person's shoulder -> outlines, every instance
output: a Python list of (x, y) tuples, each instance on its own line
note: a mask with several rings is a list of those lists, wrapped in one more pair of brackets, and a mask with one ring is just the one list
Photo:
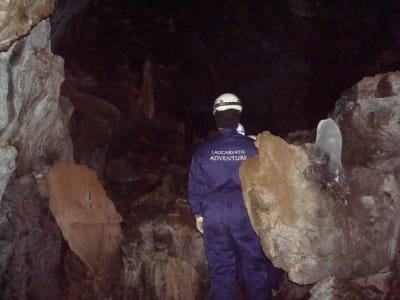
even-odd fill
[(253, 139), (247, 136), (242, 136), (242, 144), (246, 149), (251, 151), (255, 153), (258, 151)]
[(198, 156), (205, 152), (211, 147), (212, 143), (212, 139), (207, 139), (209, 140), (204, 141), (196, 147), (194, 154)]
[(254, 139), (248, 136), (240, 135), (240, 139), (245, 143), (254, 145), (254, 141), (255, 141)]

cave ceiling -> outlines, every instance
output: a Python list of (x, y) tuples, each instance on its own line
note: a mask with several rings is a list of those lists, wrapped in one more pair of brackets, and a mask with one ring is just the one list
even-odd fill
[[(298, 0), (276, 1), (134, 1), (82, 1), (79, 10), (68, 5), (68, 0), (58, 0), (53, 17), (53, 51), (65, 58), (67, 68), (77, 66), (94, 75), (101, 82), (127, 83), (140, 86), (142, 70), (145, 60), (152, 63), (155, 82), (155, 94), (158, 108), (196, 126), (212, 126), (211, 106), (214, 98), (221, 93), (229, 91), (237, 94), (244, 102), (243, 122), (249, 134), (267, 130), (278, 135), (285, 135), (291, 131), (314, 128), (318, 121), (326, 117), (342, 94), (365, 76), (399, 69), (400, 61), (399, 51), (400, 24), (397, 19), (399, 4), (394, 0), (372, 1), (357, 0), (339, 1), (312, 1)], [(60, 15), (66, 16), (69, 9), (74, 12), (68, 22), (59, 22)]]

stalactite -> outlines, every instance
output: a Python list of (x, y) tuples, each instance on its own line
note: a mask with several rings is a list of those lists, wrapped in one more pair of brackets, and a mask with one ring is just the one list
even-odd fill
[(153, 79), (152, 68), (151, 63), (147, 60), (144, 65), (143, 70), (143, 80), (141, 96), (143, 104), (143, 108), (144, 114), (147, 119), (153, 119), (155, 114), (155, 103), (154, 94)]

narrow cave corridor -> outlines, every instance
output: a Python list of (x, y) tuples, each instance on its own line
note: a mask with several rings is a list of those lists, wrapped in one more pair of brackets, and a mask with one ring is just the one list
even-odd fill
[[(169, 1), (54, 0), (48, 24), (16, 41), (16, 45), (4, 51), (4, 81), (11, 92), (2, 95), (0, 110), (7, 112), (0, 130), (0, 158), (10, 174), (5, 183), (0, 213), (0, 299), (208, 299), (209, 277), (201, 233), (197, 232), (187, 197), (188, 172), (194, 149), (216, 132), (212, 108), (215, 97), (226, 92), (236, 93), (243, 102), (241, 122), (250, 136), (266, 132), (258, 141), (260, 149), (275, 147), (273, 151), (261, 150), (259, 163), (244, 170), (245, 202), (265, 197), (261, 190), (249, 191), (255, 186), (278, 186), (262, 172), (283, 168), (283, 172), (300, 168), (306, 152), (310, 161), (325, 160), (310, 144), (315, 142), (319, 122), (329, 116), (337, 122), (343, 136), (342, 159), (346, 174), (346, 187), (322, 183), (321, 196), (336, 200), (317, 210), (317, 215), (340, 228), (356, 228), (348, 234), (360, 243), (360, 252), (345, 245), (339, 250), (321, 223), (321, 233), (332, 253), (321, 247), (316, 250), (316, 261), (332, 273), (321, 274), (302, 262), (300, 250), (277, 255), (280, 271), (280, 289), (274, 293), (274, 299), (327, 299), (326, 288), (336, 276), (339, 280), (335, 287), (345, 299), (399, 299), (400, 272), (397, 243), (400, 225), (394, 219), (400, 208), (400, 169), (398, 140), (399, 100), (400, 41), (399, 2), (394, 0), (373, 1), (353, 0), (346, 1), (292, 0), (270, 2), (260, 1)], [(302, 173), (306, 179), (302, 184), (310, 193), (298, 194), (298, 199), (315, 194), (315, 182), (320, 183), (324, 171), (320, 165), (312, 164)], [(307, 223), (297, 215), (310, 218), (302, 209), (315, 209), (311, 204), (303, 205), (293, 202), (291, 208), (274, 206), (286, 217), (287, 225)], [(96, 173), (98, 184), (90, 172), (68, 170), (74, 188), (62, 186), (65, 173), (50, 168), (60, 161), (86, 166)], [(101, 199), (98, 205), (101, 216), (85, 214), (68, 202), (73, 197)], [(309, 245), (299, 239), (302, 227), (287, 238), (307, 251), (320, 238), (313, 227)], [(386, 100), (375, 104), (359, 104), (360, 110), (349, 117), (348, 103), (361, 103), (362, 95)], [(59, 207), (72, 212), (57, 215), (51, 202), (52, 192), (66, 189)], [(337, 199), (362, 199), (361, 220), (353, 217), (359, 206), (340, 203)], [(27, 92), (20, 92), (19, 79), (26, 70), (36, 70), (36, 74), (27, 76)], [(252, 222), (267, 232), (265, 224), (258, 224), (259, 207), (266, 207), (265, 203), (253, 208)], [(103, 261), (96, 251), (109, 254), (117, 243), (119, 257), (111, 256)], [(277, 171), (275, 177), (284, 182), (299, 175), (294, 171), (287, 176)], [(13, 97), (32, 100), (26, 104), (11, 104)], [(38, 63), (29, 63), (29, 57), (47, 52), (46, 58), (34, 58)], [(361, 250), (372, 263), (359, 263)], [(272, 161), (270, 165), (260, 159), (268, 152)], [(302, 276), (294, 272), (295, 267), (307, 269)], [(41, 35), (48, 30), (48, 49)], [(246, 300), (243, 291), (238, 287), (239, 300)], [(292, 155), (299, 164), (287, 166)], [(332, 221), (328, 213), (334, 210), (339, 213)], [(18, 152), (2, 152), (14, 145)], [(81, 194), (72, 192), (77, 186), (83, 190)], [(271, 207), (271, 216), (281, 222)], [(40, 101), (51, 99), (50, 104), (42, 105)], [(342, 263), (335, 254), (342, 251)], [(292, 150), (293, 144), (304, 150)], [(384, 134), (374, 134), (384, 127)], [(333, 260), (323, 260), (333, 253)], [(271, 193), (282, 193), (273, 187)], [(364, 242), (364, 235), (372, 238)], [(284, 242), (280, 248), (290, 247)], [(351, 265), (347, 270), (342, 264)]]

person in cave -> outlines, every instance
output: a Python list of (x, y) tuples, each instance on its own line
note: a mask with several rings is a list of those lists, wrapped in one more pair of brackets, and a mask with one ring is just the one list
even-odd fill
[(259, 153), (254, 145), (253, 140), (241, 134), (237, 130), (242, 109), (241, 101), (235, 94), (227, 93), (218, 97), (214, 103), (213, 111), (218, 132), (215, 136), (198, 146), (192, 158), (188, 183), (188, 197), (191, 208), (196, 220), (197, 229), (204, 234), (205, 250), (210, 272), (210, 299), (224, 299), (231, 300), (237, 298), (237, 280), (242, 281), (247, 300), (272, 299), (272, 289), (277, 289), (277, 271), (263, 253), (259, 239), (252, 227), (243, 201), (241, 185), (238, 173), (240, 162)]

